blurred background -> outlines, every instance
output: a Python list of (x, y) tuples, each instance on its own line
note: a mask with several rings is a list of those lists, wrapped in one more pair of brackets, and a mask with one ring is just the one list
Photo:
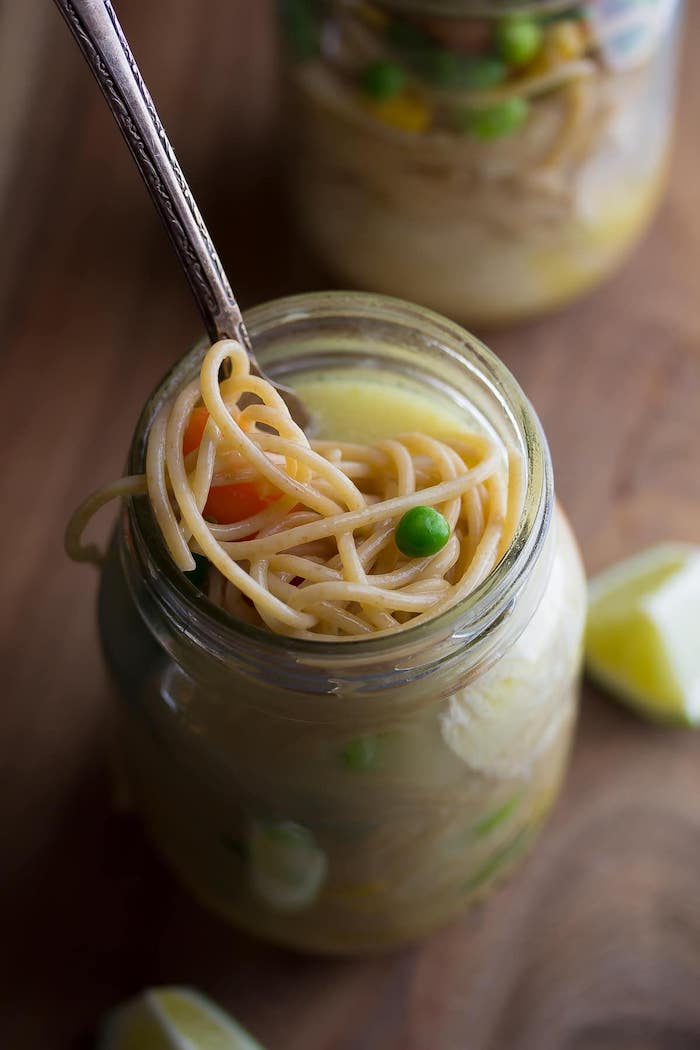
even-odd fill
[[(147, 983), (184, 981), (211, 991), (273, 1050), (379, 1050), (688, 1050), (700, 1046), (700, 900), (696, 887), (700, 858), (700, 743), (692, 733), (663, 731), (642, 723), (588, 686), (571, 776), (548, 832), (523, 874), (479, 912), (418, 946), (384, 959), (341, 963), (298, 959), (222, 929), (179, 892), (143, 843), (136, 825), (111, 811), (105, 766), (110, 723), (109, 695), (98, 652), (94, 619), (95, 574), (64, 560), (63, 523), (85, 493), (120, 473), (140, 406), (160, 375), (200, 335), (199, 319), (166, 237), (82, 57), (49, 0), (0, 0), (0, 376), (4, 558), (0, 626), (4, 679), (0, 731), (0, 931), (0, 1046), (17, 1050), (77, 1047), (101, 1012)], [(700, 4), (688, 3), (670, 185), (650, 231), (625, 267), (607, 284), (553, 316), (502, 330), (476, 329), (518, 377), (541, 417), (552, 448), (558, 493), (576, 529), (589, 572), (650, 543), (670, 538), (700, 543), (700, 262), (699, 162)], [(285, 155), (273, 3), (259, 0), (119, 0), (118, 12), (243, 307), (282, 294), (331, 284), (302, 249), (284, 193)]]

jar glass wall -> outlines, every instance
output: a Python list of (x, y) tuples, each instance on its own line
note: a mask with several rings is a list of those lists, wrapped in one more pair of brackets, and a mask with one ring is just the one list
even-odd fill
[(292, 141), (288, 162), (296, 214), (311, 249), (338, 281), (418, 301), (467, 323), (500, 322), (535, 314), (575, 297), (614, 269), (645, 229), (663, 188), (671, 132), (680, 9), (678, 0), (607, 0), (516, 2), (509, 0), (407, 0), (400, 2), (349, 0), (281, 0), (282, 26), (287, 45), (286, 122)]
[[(575, 541), (554, 500), (548, 448), (531, 407), (504, 366), (461, 328), (418, 307), (374, 296), (328, 293), (273, 302), (245, 317), (262, 365), (287, 383), (349, 367), (373, 370), (379, 382), (409, 386), (494, 431), (527, 465), (521, 513), (512, 544), (498, 566), (473, 594), (435, 619), (389, 636), (344, 642), (293, 640), (232, 618), (176, 570), (143, 496), (125, 506), (100, 590), (100, 631), (106, 659), (122, 698), (124, 768), (135, 804), (163, 855), (204, 904), (257, 935), (301, 948), (336, 953), (369, 951), (412, 939), (461, 913), (502, 879), (531, 845), (559, 790), (574, 723), (585, 601), (584, 579)], [(145, 408), (132, 445), (130, 473), (142, 472), (148, 429), (160, 405), (194, 375), (203, 355), (200, 347), (181, 360)]]

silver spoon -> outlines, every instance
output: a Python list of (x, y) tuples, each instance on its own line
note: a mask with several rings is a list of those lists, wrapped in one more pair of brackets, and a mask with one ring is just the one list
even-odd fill
[(137, 165), (170, 238), (189, 282), (210, 339), (236, 338), (249, 353), (251, 372), (266, 379), (280, 392), (297, 424), (305, 429), (311, 420), (308, 411), (296, 393), (266, 377), (257, 362), (237, 303), (211, 238), (169, 141), (110, 0), (55, 0), (97, 81)]

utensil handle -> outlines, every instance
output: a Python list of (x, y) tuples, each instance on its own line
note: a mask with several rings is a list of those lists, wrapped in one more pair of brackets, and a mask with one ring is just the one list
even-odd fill
[(92, 71), (149, 190), (150, 194), (180, 258), (211, 340), (228, 337), (239, 339), (250, 353), (250, 342), (236, 301), (211, 238), (190, 191), (110, 0), (55, 0)]

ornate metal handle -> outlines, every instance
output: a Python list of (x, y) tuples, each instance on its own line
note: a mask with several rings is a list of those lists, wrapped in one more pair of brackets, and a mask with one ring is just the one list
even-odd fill
[(238, 338), (251, 353), (250, 342), (236, 301), (212, 241), (186, 181), (126, 39), (110, 0), (55, 0), (91, 69), (134, 158), (169, 234), (189, 281), (211, 341), (224, 337)]

